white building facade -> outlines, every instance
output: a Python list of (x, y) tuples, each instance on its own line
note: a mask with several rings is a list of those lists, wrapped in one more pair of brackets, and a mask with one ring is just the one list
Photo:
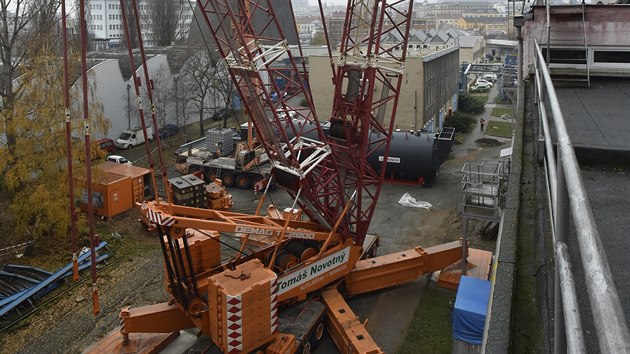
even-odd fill
[[(87, 0), (88, 31), (93, 38), (98, 41), (107, 43), (104, 47), (114, 47), (120, 45), (124, 37), (124, 27), (120, 5), (120, 0)], [(160, 2), (162, 0), (138, 0), (137, 4), (141, 17), (140, 21), (142, 30), (143, 42), (146, 46), (152, 46), (156, 45), (149, 25), (150, 17), (149, 12), (154, 1)], [(193, 18), (193, 10), (196, 5), (196, 1), (192, 0), (186, 0), (179, 2), (182, 7), (179, 15), (181, 24), (179, 25), (182, 31), (176, 31), (177, 39), (185, 39), (188, 34), (188, 30)], [(133, 13), (127, 12), (128, 23), (131, 23), (130, 18)]]

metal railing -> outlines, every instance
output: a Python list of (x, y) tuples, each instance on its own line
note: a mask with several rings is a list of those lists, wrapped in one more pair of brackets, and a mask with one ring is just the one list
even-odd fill
[[(554, 87), (539, 44), (535, 41), (536, 57), (534, 62), (535, 72), (536, 93), (540, 125), (544, 134), (545, 168), (548, 185), (553, 239), (556, 265), (555, 283), (554, 326), (555, 352), (586, 353), (585, 345), (577, 296), (570, 264), (567, 243), (570, 216), (573, 221), (577, 235), (578, 246), (583, 264), (585, 281), (600, 350), (603, 353), (630, 353), (630, 333), (602, 244), (600, 236), (582, 180), (577, 159), (570, 140)], [(555, 156), (549, 126), (553, 122), (557, 141), (557, 154)], [(551, 108), (551, 112), (547, 112), (546, 103)]]

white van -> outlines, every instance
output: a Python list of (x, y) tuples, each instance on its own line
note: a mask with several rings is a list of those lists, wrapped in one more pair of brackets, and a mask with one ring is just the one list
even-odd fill
[[(124, 149), (128, 149), (134, 146), (139, 145), (145, 142), (143, 133), (142, 128), (134, 128), (136, 129), (127, 130), (123, 131), (118, 139), (116, 140), (115, 145), (117, 148)], [(149, 141), (153, 141), (154, 137), (153, 127), (149, 127), (146, 128)]]

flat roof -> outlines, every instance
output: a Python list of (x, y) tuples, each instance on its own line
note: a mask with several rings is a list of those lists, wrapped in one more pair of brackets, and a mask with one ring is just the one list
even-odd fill
[[(579, 160), (582, 179), (608, 261), (626, 319), (630, 318), (630, 277), (627, 256), (630, 252), (630, 239), (627, 234), (630, 221), (630, 215), (627, 211), (628, 196), (630, 196), (629, 169), (630, 161), (626, 157), (630, 152), (630, 79), (606, 79), (594, 78), (589, 88), (578, 88), (556, 87), (556, 91), (571, 140)], [(571, 219), (568, 241), (574, 273), (575, 283), (578, 294), (585, 294), (577, 297), (580, 308), (590, 308), (584, 280), (584, 270), (577, 244), (575, 225)], [(592, 317), (589, 311), (583, 311), (582, 316), (582, 325), (586, 333), (596, 333)], [(596, 352), (598, 347), (596, 335), (584, 335), (588, 352)]]
[(570, 88), (556, 87), (556, 92), (572, 143), (577, 148), (597, 149), (613, 151), (630, 151), (630, 79), (592, 79), (590, 88)]

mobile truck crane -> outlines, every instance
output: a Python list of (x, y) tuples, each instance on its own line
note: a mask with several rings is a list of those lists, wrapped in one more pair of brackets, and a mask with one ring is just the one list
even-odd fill
[(230, 156), (216, 156), (213, 152), (206, 148), (193, 148), (186, 152), (179, 154), (176, 159), (175, 170), (182, 174), (189, 174), (200, 171), (208, 184), (216, 179), (221, 179), (226, 187), (237, 187), (242, 189), (246, 189), (263, 181), (271, 175), (271, 166), (268, 162), (268, 157), (262, 148), (248, 149), (245, 142), (237, 142), (234, 151)]
[[(109, 336), (96, 347), (95, 351), (148, 351), (159, 347), (168, 335), (151, 337), (145, 333), (169, 333), (196, 327), (226, 353), (260, 351), (275, 353), (309, 352), (327, 329), (342, 353), (379, 353), (383, 352), (346, 304), (342, 295), (352, 296), (412, 281), (422, 274), (440, 270), (461, 259), (463, 244), (455, 242), (425, 249), (419, 247), (388, 255), (365, 259), (378, 240), (367, 231), (384, 177), (385, 167), (376, 172), (366, 159), (382, 147), (386, 163), (403, 71), (413, 2), (361, 0), (349, 0), (337, 67), (331, 64), (333, 71), (334, 99), (329, 137), (325, 135), (315, 114), (311, 92), (305, 88), (301, 73), (306, 73), (303, 60), (300, 69), (288, 46), (274, 6), (291, 6), (289, 1), (196, 0), (218, 50), (226, 61), (233, 81), (273, 166), (272, 177), (295, 201), (282, 218), (273, 213), (266, 217), (259, 215), (263, 197), (255, 214), (251, 215), (148, 202), (142, 204), (140, 212), (158, 226), (163, 254), (167, 288), (172, 300), (161, 304), (121, 310), (121, 330)], [(267, 86), (261, 76), (286, 75), (274, 69), (274, 62), (286, 55), (294, 73), (284, 77), (292, 89), (288, 97), (303, 95), (309, 106), (305, 109), (291, 108), (274, 80)], [(220, 233), (229, 233), (241, 239), (240, 247), (226, 262), (221, 262)], [(397, 33), (395, 44), (380, 42), (389, 33)], [(379, 99), (374, 98), (375, 87), (380, 90)], [(300, 119), (290, 117), (289, 112), (296, 112)], [(281, 92), (275, 100), (271, 92)]]

